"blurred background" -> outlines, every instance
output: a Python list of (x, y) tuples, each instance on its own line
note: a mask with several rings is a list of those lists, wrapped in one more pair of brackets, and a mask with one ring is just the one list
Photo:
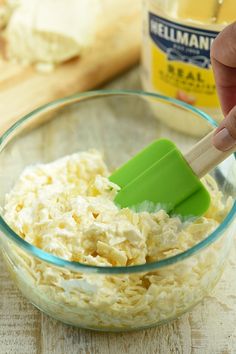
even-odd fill
[(148, 91), (158, 92), (181, 100), (201, 108), (218, 120), (222, 119), (210, 63), (210, 45), (219, 31), (236, 18), (235, 0), (201, 0), (197, 2), (186, 0), (57, 0), (0, 0), (0, 132), (2, 132), (19, 118), (41, 105), (51, 101), (74, 93), (103, 87), (104, 83), (111, 82), (117, 75), (122, 75), (130, 69), (135, 68), (114, 84), (115, 88), (144, 89)]

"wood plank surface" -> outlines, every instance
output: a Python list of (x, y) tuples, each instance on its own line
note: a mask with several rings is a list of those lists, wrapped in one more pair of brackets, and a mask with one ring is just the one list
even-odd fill
[(129, 68), (138, 62), (140, 55), (141, 27), (140, 4), (140, 0), (131, 0), (130, 5), (126, 6), (126, 0), (119, 0), (114, 9), (107, 0), (107, 5), (104, 9), (105, 13), (104, 18), (104, 22), (97, 34), (95, 43), (91, 48), (87, 50), (81, 58), (76, 58), (64, 64), (59, 66), (52, 73), (40, 73), (30, 66), (23, 67), (18, 64), (0, 60), (0, 134), (16, 121), (20, 117), (41, 105), (51, 101), (73, 93), (92, 89), (100, 85)]
[[(0, 354), (127, 354), (183, 354), (236, 354), (236, 259), (235, 244), (232, 250), (229, 261), (224, 273), (213, 294), (209, 296), (190, 312), (170, 323), (157, 328), (143, 331), (113, 334), (107, 333), (100, 333), (73, 328), (60, 323), (39, 312), (23, 298), (11, 280), (1, 260), (0, 261)], [(135, 69), (109, 85), (108, 88), (140, 88), (138, 69)]]

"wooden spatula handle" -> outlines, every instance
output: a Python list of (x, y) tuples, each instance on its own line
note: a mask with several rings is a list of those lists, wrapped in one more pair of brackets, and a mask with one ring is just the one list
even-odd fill
[(234, 152), (236, 151), (236, 145), (229, 150), (223, 152), (217, 149), (212, 143), (212, 138), (215, 132), (214, 130), (211, 132), (197, 143), (184, 157), (196, 175), (200, 178), (202, 177), (210, 171)]

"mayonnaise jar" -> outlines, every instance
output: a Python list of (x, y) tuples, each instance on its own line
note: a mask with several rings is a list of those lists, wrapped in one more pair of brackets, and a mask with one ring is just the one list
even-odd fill
[[(195, 106), (203, 110), (219, 122), (223, 117), (217, 95), (213, 72), (210, 60), (210, 49), (214, 39), (221, 30), (228, 24), (232, 22), (236, 19), (236, 13), (235, 0), (200, 0), (196, 1), (184, 0), (143, 0), (143, 34), (142, 57), (142, 82), (145, 90), (160, 93), (178, 99)], [(186, 118), (183, 127), (179, 119), (173, 122), (171, 116), (167, 116), (159, 110), (157, 113), (158, 118), (177, 130), (197, 136), (203, 135), (208, 129), (203, 125), (196, 130), (186, 128)]]

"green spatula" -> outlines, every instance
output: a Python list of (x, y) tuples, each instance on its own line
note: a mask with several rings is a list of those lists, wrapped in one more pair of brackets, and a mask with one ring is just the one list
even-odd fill
[(110, 180), (120, 186), (120, 190), (115, 199), (115, 203), (122, 208), (127, 207), (132, 207), (136, 210), (142, 210), (146, 208), (150, 211), (156, 210), (158, 206), (162, 207), (169, 213), (183, 216), (184, 217), (194, 217), (201, 216), (208, 209), (210, 202), (210, 195), (199, 179), (225, 159), (232, 153), (236, 151), (236, 146), (231, 150), (224, 152), (218, 150), (213, 146), (212, 141), (213, 131), (204, 138), (198, 143), (184, 156), (181, 153), (174, 144), (174, 143), (166, 139), (162, 139), (155, 141), (140, 152), (133, 158), (117, 170), (110, 176)]

